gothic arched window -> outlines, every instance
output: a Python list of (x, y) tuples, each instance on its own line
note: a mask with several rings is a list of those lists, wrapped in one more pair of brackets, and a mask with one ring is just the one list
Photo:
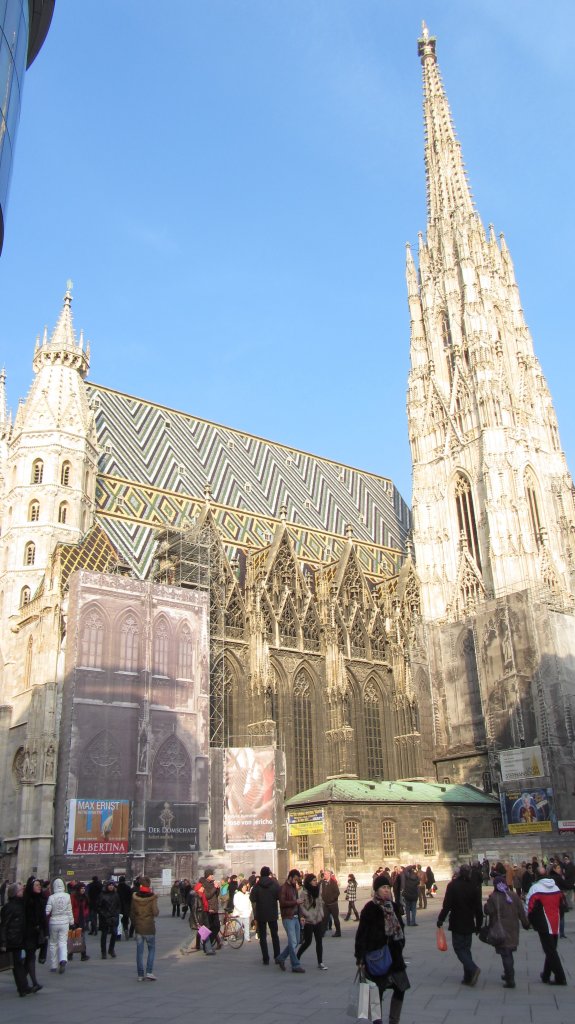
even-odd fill
[(28, 516), (28, 520), (31, 522), (38, 522), (40, 514), (40, 503), (36, 500), (30, 501)]
[(152, 771), (152, 799), (173, 801), (186, 802), (191, 802), (192, 769), (189, 755), (183, 744), (177, 736), (171, 734), (160, 747), (154, 759)]
[(33, 463), (32, 467), (31, 482), (34, 484), (41, 484), (43, 479), (43, 461), (40, 459), (36, 459)]
[(80, 763), (78, 787), (78, 792), (83, 794), (86, 798), (110, 799), (121, 799), (125, 783), (122, 768), (122, 754), (120, 744), (115, 736), (109, 730), (104, 729), (94, 737), (84, 750)]
[(93, 608), (86, 616), (83, 623), (81, 635), (81, 666), (88, 668), (102, 668), (104, 633), (104, 621), (102, 616), (99, 611)]
[(476, 520), (471, 486), (467, 477), (459, 473), (455, 482), (455, 498), (459, 532), (464, 536), (469, 551), (480, 569), (481, 563)]
[(384, 748), (381, 721), (382, 695), (372, 680), (366, 685), (363, 697), (366, 743), (368, 778), (372, 780), (381, 780), (385, 778), (384, 763)]
[(310, 680), (307, 674), (302, 670), (296, 677), (293, 692), (295, 778), (296, 792), (301, 792), (313, 786), (314, 776), (312, 717), (312, 700)]
[(60, 524), (64, 524), (67, 522), (68, 512), (68, 506), (67, 502), (62, 502), (59, 507), (58, 514), (58, 521)]
[(210, 742), (212, 746), (220, 747), (232, 745), (235, 727), (234, 718), (234, 689), (235, 677), (227, 659), (223, 656), (214, 665), (211, 675), (210, 700)]
[(136, 672), (138, 668), (139, 634), (139, 626), (137, 620), (133, 613), (128, 613), (122, 620), (120, 628), (120, 638), (119, 665), (120, 671), (131, 672)]
[(71, 466), (70, 462), (67, 461), (62, 464), (60, 481), (62, 486), (69, 486), (70, 482)]
[(169, 675), (169, 628), (166, 619), (161, 616), (156, 622), (154, 627), (153, 648), (153, 669), (154, 675), (165, 677)]
[(180, 633), (178, 639), (178, 665), (177, 676), (181, 679), (191, 679), (193, 674), (193, 637), (189, 625), (185, 624)]
[(528, 504), (531, 529), (536, 545), (539, 546), (541, 542), (541, 523), (538, 505), (537, 494), (537, 487), (534, 475), (530, 469), (527, 469), (525, 473), (524, 482), (526, 496)]
[(35, 561), (35, 544), (32, 542), (28, 542), (25, 547), (24, 552), (24, 565), (29, 566), (34, 565)]
[(26, 606), (30, 603), (31, 596), (31, 592), (29, 587), (26, 586), (22, 588), (20, 599), (20, 607), (22, 608)]

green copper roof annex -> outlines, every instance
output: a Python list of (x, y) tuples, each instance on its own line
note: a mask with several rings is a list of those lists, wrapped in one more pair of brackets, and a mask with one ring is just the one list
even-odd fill
[(328, 781), (291, 797), (285, 804), (287, 808), (308, 804), (322, 804), (332, 802), (383, 803), (485, 804), (499, 806), (498, 799), (471, 785), (465, 784), (445, 784), (406, 780), (376, 782), (353, 779), (337, 779)]

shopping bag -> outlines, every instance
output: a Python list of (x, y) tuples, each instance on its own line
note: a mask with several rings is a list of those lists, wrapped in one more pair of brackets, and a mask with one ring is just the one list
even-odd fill
[(373, 983), (369, 983), (369, 996), (370, 1020), (373, 1021), (381, 1019), (382, 1014), (381, 1009), (381, 999), (377, 985)]
[(357, 1019), (366, 1020), (370, 1020), (370, 986), (367, 980), (362, 980), (358, 987), (358, 998), (356, 1015)]
[(210, 938), (211, 934), (211, 930), (202, 924), (198, 929), (198, 933), (202, 942), (206, 941)]
[(447, 951), (448, 947), (447, 940), (444, 928), (441, 926), (437, 928), (436, 937), (437, 949), (442, 952)]
[(76, 929), (70, 929), (68, 933), (67, 948), (68, 955), (85, 952), (85, 940), (83, 932), (81, 928)]

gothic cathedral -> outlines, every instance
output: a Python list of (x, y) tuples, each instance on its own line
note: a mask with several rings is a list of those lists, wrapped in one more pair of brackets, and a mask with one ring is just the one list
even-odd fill
[[(573, 486), (561, 447), (553, 406), (523, 316), (510, 256), (504, 241), (485, 234), (471, 197), (436, 60), (435, 41), (425, 29), (418, 45), (423, 68), (428, 206), (427, 236), (419, 241), (418, 270), (408, 247), (407, 280), (411, 327), (411, 365), (407, 409), (413, 465), (413, 514), (389, 480), (88, 382), (89, 348), (74, 330), (70, 286), (54, 331), (35, 344), (32, 385), (13, 422), (6, 409), (4, 373), (0, 379), (0, 767), (0, 873), (11, 877), (63, 868), (66, 856), (87, 849), (74, 843), (70, 812), (84, 801), (129, 808), (123, 861), (132, 874), (162, 858), (153, 834), (180, 809), (194, 855), (222, 845), (218, 789), (224, 748), (276, 748), (286, 769), (282, 794), (290, 797), (330, 779), (427, 779), (497, 790), (502, 750), (541, 745), (544, 766), (537, 783), (553, 798), (558, 818), (574, 818), (575, 567)], [(109, 824), (103, 816), (95, 856), (109, 840)], [(177, 862), (176, 874), (193, 874), (190, 858)]]

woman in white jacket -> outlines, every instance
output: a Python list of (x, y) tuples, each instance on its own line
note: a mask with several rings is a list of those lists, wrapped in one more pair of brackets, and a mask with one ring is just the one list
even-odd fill
[(233, 916), (238, 917), (244, 929), (245, 941), (250, 942), (250, 917), (252, 910), (252, 905), (249, 897), (248, 888), (248, 882), (244, 879), (234, 894), (233, 901)]
[(57, 877), (52, 884), (52, 891), (46, 906), (46, 915), (49, 921), (49, 929), (50, 971), (64, 973), (67, 961), (67, 941), (69, 928), (74, 927), (74, 918), (69, 894), (65, 890), (63, 880)]

